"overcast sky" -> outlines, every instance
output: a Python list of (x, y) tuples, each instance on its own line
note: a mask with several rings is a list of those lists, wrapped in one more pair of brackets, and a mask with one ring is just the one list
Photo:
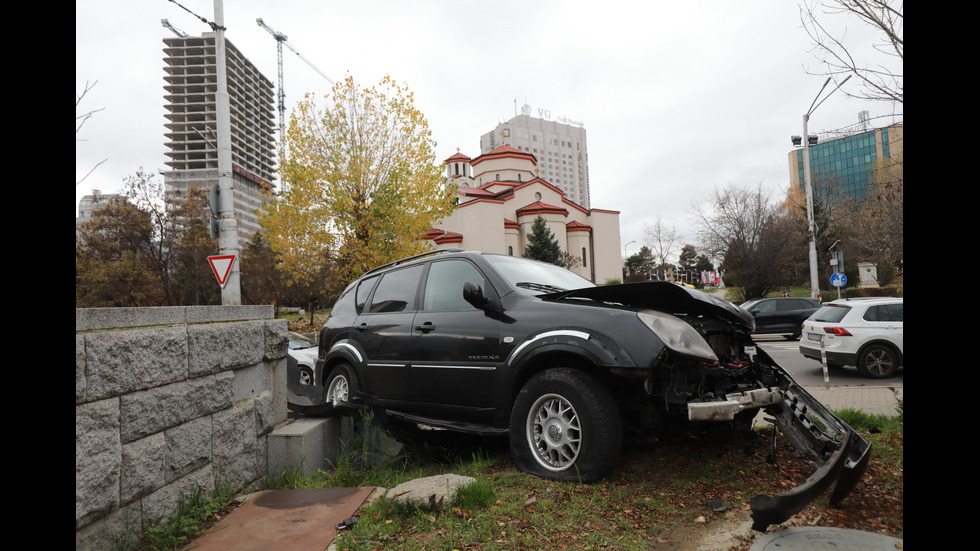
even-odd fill
[[(277, 42), (255, 19), (284, 34), (296, 49), (336, 82), (351, 73), (362, 85), (376, 84), (385, 74), (408, 85), (431, 126), (440, 162), (459, 150), (472, 157), (479, 155), (479, 137), (515, 115), (522, 105), (583, 123), (587, 133), (592, 208), (620, 211), (621, 253), (635, 254), (644, 240), (644, 226), (660, 217), (684, 236), (683, 242), (697, 243), (690, 221), (691, 205), (704, 202), (714, 190), (730, 184), (765, 187), (782, 196), (789, 183), (787, 153), (793, 148), (789, 136), (802, 134), (802, 119), (825, 79), (802, 24), (798, 3), (788, 0), (710, 1), (526, 0), (347, 0), (297, 1), (225, 0), (222, 5), (227, 37), (277, 87)], [(95, 85), (76, 108), (76, 114), (102, 108), (76, 134), (76, 182), (103, 159), (108, 159), (76, 187), (75, 204), (94, 189), (107, 193), (119, 192), (123, 178), (142, 168), (153, 173), (166, 169), (163, 40), (174, 35), (160, 19), (195, 37), (211, 29), (198, 17), (215, 20), (214, 0), (76, 0), (76, 99), (87, 83)], [(856, 124), (859, 111), (868, 110), (877, 128), (903, 119), (889, 104), (860, 102), (837, 92), (810, 116), (809, 132), (822, 133)], [(331, 84), (290, 50), (284, 48), (284, 83), (288, 110), (308, 92), (323, 96)], [(826, 21), (843, 30), (852, 53), (867, 52), (878, 35), (856, 22), (827, 16)]]

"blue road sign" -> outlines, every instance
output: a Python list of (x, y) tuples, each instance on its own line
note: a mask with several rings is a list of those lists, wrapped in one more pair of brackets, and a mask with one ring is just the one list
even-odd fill
[(833, 286), (837, 287), (841, 287), (845, 285), (847, 281), (847, 276), (843, 273), (835, 273), (831, 275), (830, 281)]

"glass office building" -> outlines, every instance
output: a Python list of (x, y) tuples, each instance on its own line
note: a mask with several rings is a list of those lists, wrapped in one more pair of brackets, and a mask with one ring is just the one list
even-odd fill
[[(864, 198), (871, 188), (874, 171), (880, 159), (893, 157), (902, 153), (903, 125), (899, 124), (883, 128), (865, 131), (838, 138), (827, 140), (809, 147), (811, 175), (815, 195), (831, 192), (856, 198)], [(792, 184), (804, 188), (805, 184), (803, 158), (803, 151), (801, 147), (789, 153), (790, 176)]]

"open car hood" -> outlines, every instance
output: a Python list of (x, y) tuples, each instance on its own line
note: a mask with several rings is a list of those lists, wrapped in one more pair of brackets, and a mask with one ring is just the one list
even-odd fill
[(750, 331), (754, 331), (755, 323), (753, 316), (746, 311), (726, 301), (704, 292), (667, 282), (656, 281), (591, 287), (540, 295), (541, 299), (554, 301), (572, 298), (582, 298), (632, 307), (647, 308), (673, 314), (714, 315), (746, 328)]

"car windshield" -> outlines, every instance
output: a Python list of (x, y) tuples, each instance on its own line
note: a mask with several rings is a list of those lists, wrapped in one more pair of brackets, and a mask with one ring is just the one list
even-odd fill
[(290, 332), (288, 335), (288, 347), (292, 350), (309, 348), (317, 345), (312, 339), (298, 333)]
[(840, 305), (836, 305), (833, 304), (821, 307), (818, 311), (814, 313), (810, 319), (821, 322), (829, 322), (833, 323), (840, 322), (849, 311), (851, 307)]
[(542, 262), (516, 257), (501, 255), (487, 255), (486, 258), (509, 283), (523, 293), (536, 295), (595, 286), (592, 282), (562, 267)]

